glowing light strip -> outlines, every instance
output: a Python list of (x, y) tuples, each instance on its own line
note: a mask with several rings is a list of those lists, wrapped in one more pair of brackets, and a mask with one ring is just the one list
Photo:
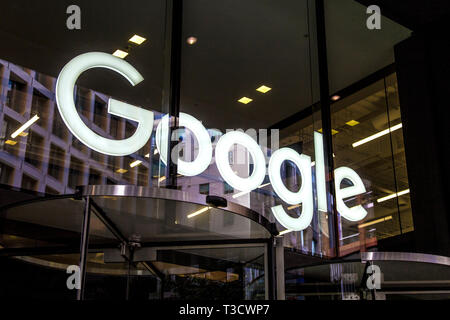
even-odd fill
[(384, 222), (392, 219), (392, 216), (389, 216), (382, 218), (365, 223), (358, 225), (358, 228), (362, 228), (376, 224)]
[(291, 232), (294, 230), (287, 229), (283, 231), (278, 234), (279, 235), (283, 235)]
[(379, 203), (395, 198), (409, 193), (410, 191), (410, 189), (406, 189), (406, 190), (401, 191), (397, 193), (392, 194), (381, 198), (377, 199), (378, 204)]
[(205, 207), (192, 213), (187, 216), (188, 220), (189, 219), (196, 216), (201, 214), (209, 210), (210, 209), (212, 208), (210, 207)]
[(38, 117), (40, 116), (36, 115), (30, 119), (25, 123), (18, 129), (13, 133), (11, 135), (12, 138), (15, 138), (21, 133), (29, 127), (40, 118)]
[(301, 204), (296, 204), (298, 205), (294, 205), (287, 208), (288, 210), (292, 210), (297, 208), (301, 206)]
[(353, 234), (345, 237), (343, 237), (339, 240), (343, 240), (355, 237), (360, 235), (360, 233), (355, 233), (357, 234)]
[(134, 162), (130, 163), (130, 167), (132, 168), (137, 166), (141, 164), (143, 162), (140, 160), (135, 160)]
[[(235, 199), (246, 194), (250, 193), (252, 191), (244, 191), (233, 195), (232, 197)], [(267, 184), (264, 184), (258, 187), (258, 188), (262, 188), (266, 186), (270, 185), (270, 183), (265, 183)]]
[(361, 145), (376, 139), (385, 135), (389, 133), (397, 130), (401, 128), (402, 128), (402, 123), (401, 123), (389, 128), (384, 130), (373, 135), (356, 142), (352, 144), (353, 148), (357, 147)]

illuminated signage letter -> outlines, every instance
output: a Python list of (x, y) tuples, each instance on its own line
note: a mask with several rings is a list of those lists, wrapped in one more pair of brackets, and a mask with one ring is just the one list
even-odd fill
[(143, 77), (132, 65), (125, 61), (110, 54), (99, 52), (91, 52), (77, 56), (64, 66), (57, 80), (56, 89), (56, 100), (59, 112), (64, 122), (71, 132), (83, 143), (90, 148), (101, 153), (114, 156), (123, 156), (131, 154), (142, 148), (147, 142), (151, 135), (153, 126), (154, 115), (151, 111), (119, 101), (110, 98), (108, 102), (108, 113), (138, 122), (138, 126), (135, 133), (131, 137), (121, 140), (114, 140), (102, 137), (91, 130), (83, 121), (78, 114), (74, 102), (74, 90), (75, 84), (79, 76), (85, 71), (92, 68), (106, 68), (114, 71), (120, 74), (124, 77), (134, 86), (143, 81)]
[[(361, 179), (357, 173), (353, 170), (347, 167), (340, 167), (335, 170), (335, 180), (336, 200), (337, 210), (342, 216), (348, 220), (353, 221), (358, 221), (364, 219), (368, 212), (360, 205), (350, 208), (344, 203), (344, 199), (365, 193), (366, 189)], [(353, 185), (342, 189), (340, 187), (341, 183), (345, 178), (351, 181)]]
[[(219, 140), (216, 146), (215, 156), (216, 164), (221, 175), (226, 182), (235, 189), (245, 192), (249, 192), (259, 187), (264, 180), (266, 173), (266, 164), (264, 154), (255, 140), (245, 133), (238, 131), (231, 131), (222, 136)], [(228, 157), (230, 149), (234, 144), (238, 144), (246, 148), (252, 157), (254, 165), (252, 175), (247, 178), (242, 178), (236, 175), (231, 168), (229, 162), (229, 157)]]
[[(301, 155), (291, 148), (281, 148), (273, 153), (269, 163), (269, 177), (273, 188), (276, 193), (282, 200), (291, 205), (302, 204), (302, 213), (300, 217), (294, 218), (287, 214), (281, 205), (271, 207), (272, 211), (279, 223), (289, 230), (298, 231), (306, 229), (311, 223), (313, 216), (313, 196), (312, 185), (311, 158), (306, 155)], [(282, 180), (280, 172), (282, 162), (290, 160), (300, 169), (302, 184), (298, 192), (292, 192), (286, 188)]]
[[(177, 160), (178, 173), (187, 176), (195, 176), (201, 174), (210, 164), (212, 157), (212, 145), (210, 136), (208, 132), (199, 120), (188, 114), (180, 112), (179, 117), (179, 127), (184, 127), (190, 130), (196, 138), (198, 142), (198, 154), (193, 162), (187, 162), (180, 159)], [(156, 132), (156, 144), (160, 154), (160, 158), (165, 165), (167, 162), (168, 134), (169, 116), (165, 114), (158, 125)]]

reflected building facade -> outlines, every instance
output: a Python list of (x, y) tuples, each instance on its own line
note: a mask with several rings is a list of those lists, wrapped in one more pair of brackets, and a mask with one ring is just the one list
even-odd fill
[[(424, 247), (424, 211), (415, 205), (422, 195), (414, 190), (423, 177), (417, 174), (416, 150), (405, 129), (413, 123), (406, 85), (401, 46), (412, 40), (410, 28), (388, 19), (379, 33), (370, 32), (354, 18), (365, 15), (361, 1), (306, 0), (286, 2), (283, 6), (267, 1), (234, 2), (228, 5), (208, 1), (157, 0), (148, 2), (140, 1), (128, 8), (115, 1), (98, 24), (87, 14), (85, 30), (76, 34), (48, 22), (28, 35), (29, 22), (14, 32), (8, 28), (8, 21), (0, 22), (0, 43), (9, 43), (0, 54), (0, 191), (0, 272), (6, 285), (0, 289), (1, 297), (36, 297), (40, 289), (28, 290), (26, 283), (37, 274), (34, 288), (42, 287), (47, 299), (331, 299), (335, 300), (364, 299), (426, 298), (439, 288), (443, 293), (432, 298), (449, 298), (443, 288), (450, 275), (450, 250), (443, 240)], [(261, 186), (248, 193), (231, 187), (219, 172), (213, 155), (209, 167), (197, 176), (183, 176), (176, 171), (177, 160), (193, 161), (199, 153), (198, 141), (189, 129), (175, 125), (181, 112), (192, 114), (207, 128), (214, 149), (224, 133), (238, 129), (250, 135), (262, 148), (267, 166), (273, 153), (283, 147), (311, 157), (314, 214), (311, 224), (302, 231), (288, 230), (275, 217), (271, 208), (280, 205), (292, 219), (302, 216), (303, 204), (286, 204), (275, 192), (267, 173)], [(127, 156), (112, 156), (89, 149), (69, 131), (59, 113), (54, 92), (59, 71), (71, 58), (92, 51), (112, 52), (119, 47), (129, 54), (123, 58), (143, 73), (144, 82), (133, 88), (111, 71), (88, 70), (78, 80), (74, 93), (75, 106), (83, 122), (98, 135), (117, 140), (128, 138), (136, 131), (137, 123), (108, 113), (108, 102), (111, 97), (153, 111), (155, 119), (151, 138), (143, 148)], [(361, 177), (366, 192), (342, 200), (347, 207), (362, 206), (368, 213), (362, 221), (350, 221), (341, 216), (336, 207), (336, 188), (344, 189), (354, 184), (347, 178), (334, 187), (334, 169), (350, 167)], [(320, 133), (325, 141), (326, 177), (328, 208), (319, 210), (314, 135)], [(252, 175), (255, 165), (245, 146), (235, 144), (228, 152), (228, 161), (234, 174), (244, 178)], [(176, 150), (167, 162), (161, 158), (155, 128), (167, 113), (171, 117), (170, 146)], [(300, 171), (293, 162), (285, 161), (279, 172), (288, 191), (300, 190), (304, 182)], [(58, 15), (62, 5), (38, 7), (23, 0), (20, 9), (10, 6), (11, 18), (26, 12), (24, 5), (50, 18)], [(381, 291), (365, 287), (369, 266), (379, 265), (385, 277)], [(71, 265), (81, 268), (81, 290), (66, 287), (67, 270)], [(427, 284), (417, 294), (408, 293), (406, 283), (419, 280)], [(114, 19), (128, 16), (126, 32), (110, 24)], [(56, 45), (44, 31), (53, 26), (61, 38)], [(98, 10), (102, 5), (81, 1), (80, 7), (87, 12)], [(139, 45), (126, 40), (135, 32), (147, 38)], [(31, 274), (24, 281), (19, 280), (19, 274)], [(420, 270), (430, 270), (422, 281)], [(38, 50), (32, 57), (25, 50)], [(326, 40), (321, 33), (320, 26), (326, 30)], [(185, 41), (194, 35), (196, 43)], [(152, 23), (144, 23), (150, 13)]]

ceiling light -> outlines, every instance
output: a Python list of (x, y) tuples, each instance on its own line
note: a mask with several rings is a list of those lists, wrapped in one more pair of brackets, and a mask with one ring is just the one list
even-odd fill
[(264, 85), (263, 85), (258, 88), (256, 90), (262, 93), (266, 93), (271, 90), (271, 88)]
[(123, 51), (119, 49), (118, 49), (112, 54), (115, 56), (119, 58), (124, 59), (128, 54), (128, 52)]
[[(338, 133), (340, 132), (334, 129), (332, 129), (332, 135), (334, 135)], [(317, 131), (320, 133), (322, 133), (323, 129), (322, 128)]]
[(379, 203), (395, 198), (409, 193), (410, 191), (410, 189), (406, 189), (406, 190), (401, 191), (397, 193), (392, 194), (381, 198), (376, 200)]
[(150, 156), (150, 154), (148, 153), (144, 156), (147, 158), (151, 157)]
[(356, 142), (352, 144), (353, 148), (354, 148), (361, 145), (366, 143), (383, 136), (389, 133), (399, 129), (402, 128), (402, 123), (401, 123), (389, 128), (384, 130), (366, 138)]
[(155, 149), (154, 151), (154, 155), (158, 154), (158, 149)]
[(13, 133), (11, 135), (12, 138), (15, 138), (21, 133), (29, 127), (40, 118), (39, 117), (38, 115), (35, 115), (25, 123), (18, 129)]
[(357, 124), (361, 123), (355, 120), (351, 120), (347, 122), (346, 123), (346, 124), (353, 127), (354, 126), (359, 125)]
[(19, 136), (24, 137), (28, 136), (28, 132), (21, 132), (19, 135)]
[(134, 43), (138, 45), (142, 44), (145, 40), (146, 42), (146, 38), (140, 36), (135, 34), (136, 35), (134, 35), (127, 41)]
[(195, 38), (197, 37), (191, 36), (187, 38), (186, 41), (189, 45), (194, 45), (197, 41), (199, 39)]
[(163, 176), (159, 178), (159, 182), (161, 182), (165, 180), (166, 178), (167, 177)]
[(287, 230), (281, 231), (278, 235), (280, 236), (291, 232), (294, 230), (285, 229)]
[(188, 220), (189, 219), (196, 216), (201, 214), (209, 210), (210, 209), (212, 208), (210, 207), (205, 207), (192, 213), (187, 216)]
[(339, 95), (335, 95), (331, 97), (331, 99), (332, 101), (336, 101), (340, 99), (341, 97)]
[(301, 207), (301, 204), (296, 204), (298, 205), (294, 205), (287, 208), (289, 210), (291, 210)]
[(17, 143), (17, 141), (11, 140), (7, 140), (6, 139), (5, 144), (12, 145), (16, 145)]
[(345, 237), (343, 237), (339, 240), (344, 240), (355, 237), (360, 235), (360, 233), (355, 233), (357, 234), (353, 234)]
[(388, 216), (386, 217), (385, 217), (375, 220), (365, 223), (358, 225), (358, 228), (362, 228), (376, 224), (384, 222), (392, 219), (392, 216)]
[(133, 161), (131, 164), (130, 162), (130, 167), (132, 168), (137, 166), (141, 164), (143, 162), (140, 160), (137, 160)]
[(243, 97), (237, 101), (244, 104), (247, 104), (253, 101), (253, 99), (246, 97)]
[(120, 168), (116, 170), (116, 172), (122, 174), (128, 172), (128, 170), (121, 168)]

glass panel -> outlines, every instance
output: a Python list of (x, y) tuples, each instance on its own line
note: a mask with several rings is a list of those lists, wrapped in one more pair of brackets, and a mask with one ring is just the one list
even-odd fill
[[(291, 147), (314, 158), (313, 146), (296, 137), (290, 141), (288, 133), (279, 131), (286, 125), (281, 121), (291, 116), (300, 114), (318, 100), (317, 69), (314, 1), (284, 1), (282, 6), (272, 1), (228, 1), (223, 3), (199, 0), (184, 2), (181, 90), (181, 110), (199, 119), (208, 131), (214, 148), (225, 133), (238, 130), (250, 135), (263, 151), (267, 167), (271, 154), (281, 147)], [(178, 177), (178, 186), (184, 191), (204, 194), (208, 183), (208, 194), (221, 196), (232, 202), (248, 207), (264, 216), (272, 222), (276, 222), (271, 207), (281, 204), (286, 211), (289, 206), (275, 194), (267, 175), (258, 187), (251, 192), (242, 192), (242, 185), (230, 185), (217, 169), (215, 153), (210, 164), (203, 173), (194, 177)], [(320, 239), (322, 235), (318, 228), (318, 220), (326, 220), (325, 216), (314, 221), (315, 225), (302, 234), (295, 232), (285, 237), (286, 245), (308, 252), (329, 255), (327, 239)], [(252, 175), (255, 163), (245, 146), (234, 144), (229, 148), (227, 160), (234, 174), (242, 178)], [(189, 129), (181, 128), (176, 138), (182, 151), (176, 154), (178, 158), (191, 161), (198, 155), (198, 141)], [(301, 185), (298, 168), (286, 162), (283, 168), (282, 181), (293, 190), (298, 190)], [(309, 116), (304, 136), (309, 135), (309, 142), (313, 141), (313, 119)], [(302, 212), (298, 206), (289, 210), (294, 218)], [(282, 231), (286, 228), (277, 223), (278, 230)]]
[[(366, 192), (356, 196), (344, 199), (345, 205), (351, 207), (362, 205), (367, 214), (363, 221), (351, 221), (341, 216), (340, 221), (341, 245), (341, 256), (370, 247), (376, 246), (379, 240), (401, 234), (412, 230), (412, 216), (409, 198), (409, 191), (403, 142), (402, 126), (396, 88), (395, 76), (390, 76), (390, 85), (386, 86), (383, 79), (351, 95), (340, 100), (332, 105), (332, 127), (335, 132), (333, 136), (333, 148), (335, 155), (335, 168), (348, 167), (355, 171), (362, 179)], [(340, 186), (341, 189), (354, 185), (351, 181), (344, 179)]]
[[(450, 266), (427, 263), (396, 261), (375, 261), (368, 263), (357, 262), (343, 262), (291, 269), (286, 272), (286, 297), (290, 300), (416, 300), (449, 300), (448, 283), (450, 276)], [(380, 271), (380, 278), (379, 289), (369, 290), (367, 286), (367, 269), (371, 263)]]
[[(80, 30), (68, 28), (75, 15), (73, 10), (71, 14), (66, 13), (69, 5), (63, 2), (38, 4), (30, 0), (19, 0), (12, 3), (6, 3), (2, 10), (7, 13), (0, 22), (0, 42), (7, 43), (0, 55), (0, 120), (0, 148), (4, 151), (0, 155), (0, 165), (14, 168), (15, 172), (6, 179), (7, 184), (16, 187), (55, 194), (72, 194), (76, 186), (92, 183), (105, 184), (108, 180), (120, 184), (158, 185), (160, 162), (154, 151), (154, 140), (149, 141), (139, 150), (127, 157), (109, 156), (90, 149), (69, 131), (59, 112), (56, 102), (56, 80), (62, 69), (71, 59), (83, 53), (96, 51), (111, 54), (118, 50), (129, 53), (124, 59), (137, 69), (145, 80), (133, 87), (119, 73), (103, 68), (94, 68), (82, 73), (75, 85), (73, 97), (79, 115), (87, 127), (103, 137), (118, 140), (130, 137), (136, 130), (137, 122), (113, 115), (107, 112), (110, 97), (154, 112), (157, 120), (162, 110), (164, 72), (166, 72), (164, 46), (166, 34), (166, 0), (145, 1), (141, 0), (131, 3), (113, 2), (104, 0), (94, 1), (81, 1), (76, 4), (80, 10)], [(135, 34), (147, 39), (140, 44), (130, 41)], [(39, 17), (38, 24), (35, 17)]]
[[(412, 31), (382, 15), (382, 25), (380, 30), (370, 30), (367, 28), (366, 21), (370, 16), (366, 12), (368, 5), (364, 5), (355, 0), (324, 0), (325, 12), (325, 21), (327, 44), (328, 70), (329, 74), (330, 93), (335, 93), (378, 71), (394, 62), (394, 45), (409, 37)], [(381, 12), (383, 14), (383, 6)]]
[(146, 198), (137, 199), (130, 197), (95, 197), (95, 201), (102, 207), (106, 214), (122, 231), (126, 237), (138, 236), (141, 242), (167, 241), (207, 240), (222, 239), (256, 239), (267, 238), (271, 235), (262, 225), (246, 217), (216, 208), (210, 208), (192, 203), (170, 200)]

